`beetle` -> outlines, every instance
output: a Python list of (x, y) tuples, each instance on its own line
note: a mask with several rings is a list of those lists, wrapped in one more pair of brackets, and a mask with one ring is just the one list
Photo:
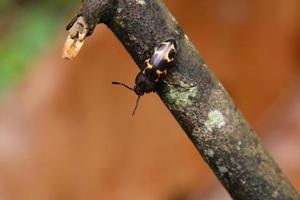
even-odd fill
[(175, 57), (177, 52), (177, 44), (176, 40), (171, 38), (164, 41), (154, 48), (154, 50), (149, 58), (145, 60), (144, 65), (144, 69), (138, 73), (135, 79), (135, 86), (132, 88), (123, 83), (117, 82), (112, 82), (112, 84), (120, 85), (125, 87), (130, 90), (134, 91), (137, 96), (136, 104), (133, 111), (132, 116), (134, 115), (139, 103), (140, 97), (146, 93), (155, 92), (159, 84), (164, 78), (167, 74), (167, 71)]

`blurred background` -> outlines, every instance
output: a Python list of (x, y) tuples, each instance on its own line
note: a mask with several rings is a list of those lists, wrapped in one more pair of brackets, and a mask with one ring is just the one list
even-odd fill
[[(61, 58), (62, 47), (67, 34), (63, 28), (80, 7), (80, 1), (62, 0), (41, 1), (29, 0), (0, 0), (0, 25), (2, 29), (0, 33), (0, 200), (39, 200), (43, 199), (80, 200), (84, 199), (141, 200), (211, 200), (230, 199), (228, 195), (207, 166), (179, 126), (155, 94), (145, 95), (142, 100), (135, 116), (130, 117), (137, 96), (123, 88), (111, 86), (111, 81), (120, 81), (132, 85), (138, 70), (131, 58), (114, 35), (103, 25), (97, 26), (93, 36), (88, 38), (83, 48), (76, 59), (72, 61), (66, 61)], [(299, 0), (180, 0), (176, 1), (166, 0), (167, 5), (206, 61), (229, 92), (238, 106), (266, 144), (272, 155), (299, 192), (300, 190), (300, 71), (300, 29)]]

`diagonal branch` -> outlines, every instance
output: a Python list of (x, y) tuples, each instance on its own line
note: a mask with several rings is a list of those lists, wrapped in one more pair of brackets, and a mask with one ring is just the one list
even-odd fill
[[(233, 199), (240, 200), (261, 199), (265, 200), (276, 199), (300, 199), (294, 189), (265, 149), (263, 145), (234, 104), (222, 85), (209, 69), (187, 36), (178, 25), (175, 19), (160, 0), (85, 0), (79, 13), (68, 26), (72, 36), (68, 42), (74, 44), (82, 42), (79, 37), (84, 38), (92, 33), (95, 26), (101, 22), (106, 24), (114, 33), (123, 44), (138, 66), (142, 68), (144, 62), (148, 57), (154, 47), (162, 41), (171, 37), (176, 39), (178, 43), (178, 52), (173, 67), (169, 70), (167, 81), (187, 86), (197, 86), (186, 89), (163, 83), (157, 92), (161, 98), (205, 160), (228, 191)], [(86, 32), (84, 28), (70, 28), (74, 26), (78, 27), (78, 22), (83, 27), (87, 28)], [(75, 49), (79, 51), (80, 47)]]

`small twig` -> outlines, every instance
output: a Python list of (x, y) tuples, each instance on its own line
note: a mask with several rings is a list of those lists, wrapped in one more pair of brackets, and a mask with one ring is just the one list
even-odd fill
[(62, 57), (66, 59), (72, 59), (76, 57), (84, 43), (84, 41), (87, 35), (88, 31), (88, 27), (83, 17), (81, 16), (76, 16), (71, 23), (67, 26), (67, 30), (69, 31), (69, 34), (66, 41), (63, 49), (63, 53)]

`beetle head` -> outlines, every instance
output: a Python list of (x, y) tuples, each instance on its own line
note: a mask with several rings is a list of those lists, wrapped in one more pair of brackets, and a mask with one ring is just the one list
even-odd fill
[(142, 96), (144, 93), (148, 93), (154, 91), (155, 89), (155, 82), (151, 80), (141, 72), (136, 76), (135, 82), (134, 91), (138, 96)]

